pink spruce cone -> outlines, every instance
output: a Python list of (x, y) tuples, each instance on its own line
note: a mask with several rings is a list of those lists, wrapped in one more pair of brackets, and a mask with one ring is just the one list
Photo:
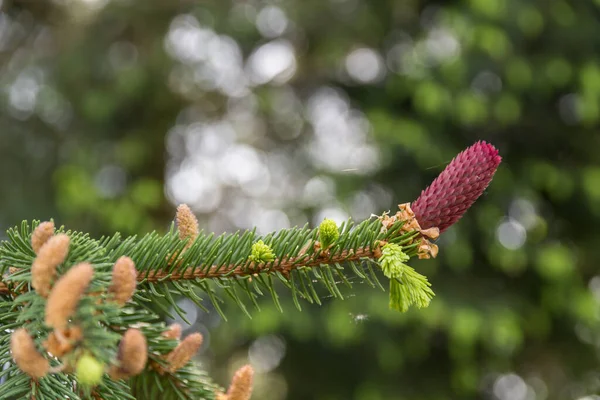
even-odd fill
[(441, 233), (459, 220), (463, 215), (481, 195), (490, 183), (502, 159), (498, 154), (498, 149), (484, 141), (480, 141), (458, 154), (430, 186), (423, 190), (418, 199), (410, 205), (422, 229), (427, 229), (433, 227), (438, 227)]

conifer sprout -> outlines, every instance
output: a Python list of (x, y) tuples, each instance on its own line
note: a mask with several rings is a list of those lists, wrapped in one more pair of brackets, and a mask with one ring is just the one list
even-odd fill
[(382, 254), (379, 260), (384, 275), (390, 279), (390, 308), (403, 312), (406, 312), (411, 305), (415, 305), (419, 308), (427, 307), (434, 296), (434, 292), (430, 288), (431, 285), (425, 276), (419, 274), (405, 263), (410, 257), (403, 252), (401, 246), (391, 243), (386, 243), (382, 249)]
[(339, 237), (339, 230), (335, 221), (331, 219), (326, 219), (321, 222), (319, 229), (319, 239), (321, 248), (325, 250), (329, 248)]
[(75, 369), (75, 374), (76, 374), (78, 383), (85, 386), (94, 386), (98, 385), (101, 381), (104, 373), (104, 365), (89, 353), (85, 353), (81, 355), (77, 361)]
[(178, 370), (187, 364), (201, 347), (203, 340), (201, 333), (194, 333), (187, 336), (184, 340), (180, 342), (176, 348), (166, 355), (165, 359), (168, 365), (165, 371), (172, 373)]
[(168, 257), (169, 264), (174, 264), (177, 260), (178, 257), (182, 257), (186, 250), (191, 246), (198, 236), (200, 231), (198, 221), (196, 217), (188, 205), (184, 204), (180, 204), (177, 208), (175, 220), (176, 220), (179, 239), (187, 241), (184, 248), (181, 251), (179, 255), (175, 253)]
[(137, 329), (129, 328), (122, 337), (119, 347), (118, 358), (118, 365), (113, 365), (108, 374), (114, 379), (123, 379), (138, 375), (143, 371), (146, 365), (148, 356), (147, 342), (145, 336)]
[(239, 369), (235, 373), (228, 391), (227, 390), (226, 400), (249, 400), (252, 394), (253, 386), (253, 380), (254, 372), (253, 368), (249, 365), (245, 365)]
[(121, 256), (114, 265), (113, 269), (111, 286), (109, 287), (109, 291), (113, 296), (114, 301), (121, 306), (125, 305), (132, 297), (135, 291), (137, 283), (137, 273), (134, 262), (129, 257)]
[(43, 343), (45, 349), (51, 354), (56, 357), (61, 357), (68, 353), (73, 349), (74, 345), (83, 339), (83, 333), (81, 328), (77, 326), (72, 326), (62, 331), (58, 332), (50, 332), (47, 339)]
[(20, 328), (13, 332), (11, 336), (10, 347), (13, 358), (19, 368), (34, 379), (38, 379), (44, 377), (48, 372), (50, 368), (49, 361), (40, 354), (37, 349), (33, 340), (25, 328)]
[(182, 329), (181, 325), (177, 323), (172, 323), (168, 328), (168, 329), (163, 332), (161, 336), (171, 339), (179, 340), (181, 336), (182, 330)]
[(48, 239), (44, 245), (42, 245), (36, 258), (33, 263), (31, 270), (32, 279), (31, 284), (38, 294), (43, 297), (47, 297), (50, 292), (51, 286), (56, 274), (57, 267), (64, 262), (68, 254), (70, 241), (69, 237), (65, 234), (58, 234)]
[(70, 318), (76, 310), (77, 305), (91, 281), (95, 271), (90, 263), (80, 263), (72, 268), (59, 279), (50, 294), (46, 304), (45, 317), (45, 324), (56, 329), (62, 329), (66, 328)]
[(196, 239), (199, 233), (199, 226), (198, 221), (191, 209), (186, 204), (182, 204), (177, 207), (176, 219), (178, 228), (179, 236), (181, 240), (189, 240), (188, 245)]
[(260, 240), (253, 244), (251, 249), (251, 253), (249, 257), (250, 260), (256, 263), (267, 262), (271, 262), (276, 258), (274, 253), (271, 247), (263, 242), (264, 241)]
[(37, 226), (32, 235), (31, 240), (32, 248), (37, 255), (42, 246), (54, 235), (54, 231), (55, 227), (53, 221), (46, 221)]

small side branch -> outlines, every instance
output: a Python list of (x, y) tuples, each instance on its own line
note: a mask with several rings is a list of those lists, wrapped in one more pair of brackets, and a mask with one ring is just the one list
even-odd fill
[(286, 258), (281, 260), (277, 259), (272, 262), (252, 265), (245, 267), (241, 265), (230, 265), (223, 267), (213, 266), (208, 269), (201, 267), (191, 267), (187, 269), (182, 273), (171, 273), (164, 271), (158, 271), (138, 272), (138, 281), (143, 282), (174, 281), (237, 276), (247, 276), (262, 273), (272, 273), (279, 272), (285, 275), (289, 275), (293, 269), (303, 267), (307, 267), (311, 268), (318, 267), (323, 264), (333, 265), (340, 263), (351, 261), (357, 261), (364, 258), (376, 258), (376, 251), (373, 251), (368, 247), (352, 250), (346, 250), (335, 256), (331, 257), (323, 255), (306, 259), (306, 262), (302, 262), (303, 257), (295, 258)]
[[(214, 266), (207, 268), (203, 266), (193, 267), (189, 267), (183, 272), (177, 272), (173, 273), (162, 270), (152, 271), (153, 270), (142, 271), (138, 271), (137, 278), (138, 282), (147, 282), (152, 283), (156, 282), (189, 280), (235, 276), (239, 277), (252, 275), (262, 273), (272, 273), (279, 272), (285, 275), (289, 275), (291, 271), (297, 268), (304, 267), (314, 268), (324, 264), (331, 265), (351, 261), (357, 261), (364, 258), (377, 259), (377, 250), (372, 250), (368, 247), (351, 250), (345, 250), (334, 256), (330, 257), (324, 253), (316, 254), (312, 257), (308, 258), (304, 261), (302, 257), (278, 259), (268, 263), (251, 264), (247, 267), (242, 265)], [(9, 286), (4, 282), (0, 282), (0, 294), (12, 294)]]

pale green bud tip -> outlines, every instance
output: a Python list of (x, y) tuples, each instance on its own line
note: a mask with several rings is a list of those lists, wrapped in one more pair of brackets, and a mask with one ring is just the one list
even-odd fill
[(78, 359), (76, 366), (76, 371), (77, 380), (81, 385), (88, 386), (95, 386), (99, 384), (102, 380), (104, 372), (104, 365), (91, 355), (89, 354), (84, 354)]
[(423, 286), (415, 285), (414, 282), (408, 279), (405, 280), (401, 279), (399, 280), (393, 279), (390, 282), (390, 297), (389, 308), (402, 312), (406, 312), (412, 304), (418, 308), (427, 308), (435, 293), (427, 285)]
[(251, 261), (258, 262), (269, 262), (275, 260), (275, 255), (273, 251), (270, 246), (266, 244), (261, 240), (252, 245), (251, 254), (249, 258)]
[(410, 257), (403, 252), (402, 247), (396, 244), (392, 243), (386, 243), (382, 248), (382, 255), (380, 259), (387, 258), (392, 259), (396, 259), (401, 262), (408, 261)]
[(431, 286), (426, 277), (418, 273), (412, 268), (404, 263), (410, 257), (404, 253), (401, 246), (392, 243), (388, 243), (382, 247), (382, 254), (379, 260), (384, 275), (390, 279), (390, 308), (399, 311), (406, 312), (412, 304), (419, 308), (426, 308), (435, 294), (430, 287)]
[(409, 309), (410, 304), (406, 299), (405, 289), (399, 281), (395, 279), (390, 279), (390, 286), (389, 305), (390, 309), (393, 309), (401, 312), (405, 312)]
[(319, 227), (319, 238), (322, 248), (327, 248), (337, 240), (340, 236), (339, 231), (337, 225), (335, 221), (331, 219), (324, 219), (321, 223)]
[(382, 254), (378, 261), (379, 261), (383, 272), (385, 276), (391, 279), (398, 279), (402, 276), (404, 268), (407, 267), (404, 262), (408, 261), (410, 257), (403, 252), (401, 246), (391, 243), (387, 243), (382, 248)]

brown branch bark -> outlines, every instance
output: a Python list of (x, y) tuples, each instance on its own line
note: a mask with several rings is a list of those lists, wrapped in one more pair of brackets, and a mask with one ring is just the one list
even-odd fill
[[(295, 269), (301, 267), (317, 267), (323, 264), (332, 264), (350, 261), (357, 261), (363, 258), (376, 258), (380, 255), (377, 249), (372, 250), (368, 247), (351, 250), (345, 250), (339, 254), (331, 257), (324, 252), (317, 252), (311, 257), (307, 257), (303, 256), (292, 258), (277, 259), (269, 263), (264, 263), (248, 266), (231, 264), (224, 267), (213, 266), (206, 271), (206, 268), (201, 267), (191, 267), (180, 273), (170, 273), (164, 270), (152, 271), (138, 271), (137, 279), (140, 282), (176, 281), (219, 277), (228, 276), (246, 276), (264, 272), (273, 272), (277, 271), (287, 276)], [(0, 282), (0, 294), (12, 294), (8, 286), (5, 282)]]
[(285, 275), (289, 275), (292, 270), (301, 267), (317, 267), (322, 264), (330, 264), (339, 263), (347, 261), (356, 261), (365, 257), (374, 258), (376, 254), (367, 247), (354, 250), (345, 250), (338, 255), (332, 257), (322, 254), (316, 254), (316, 257), (306, 258), (306, 262), (301, 262), (302, 258), (292, 258), (280, 260), (276, 260), (271, 263), (266, 263), (260, 264), (246, 268), (241, 265), (231, 265), (223, 267), (212, 266), (207, 272), (202, 268), (189, 268), (182, 273), (169, 273), (165, 271), (156, 271), (145, 274), (142, 272), (138, 272), (138, 281), (155, 282), (163, 280), (168, 277), (170, 281), (210, 278), (214, 278), (222, 276), (246, 276), (268, 271), (277, 271)]

